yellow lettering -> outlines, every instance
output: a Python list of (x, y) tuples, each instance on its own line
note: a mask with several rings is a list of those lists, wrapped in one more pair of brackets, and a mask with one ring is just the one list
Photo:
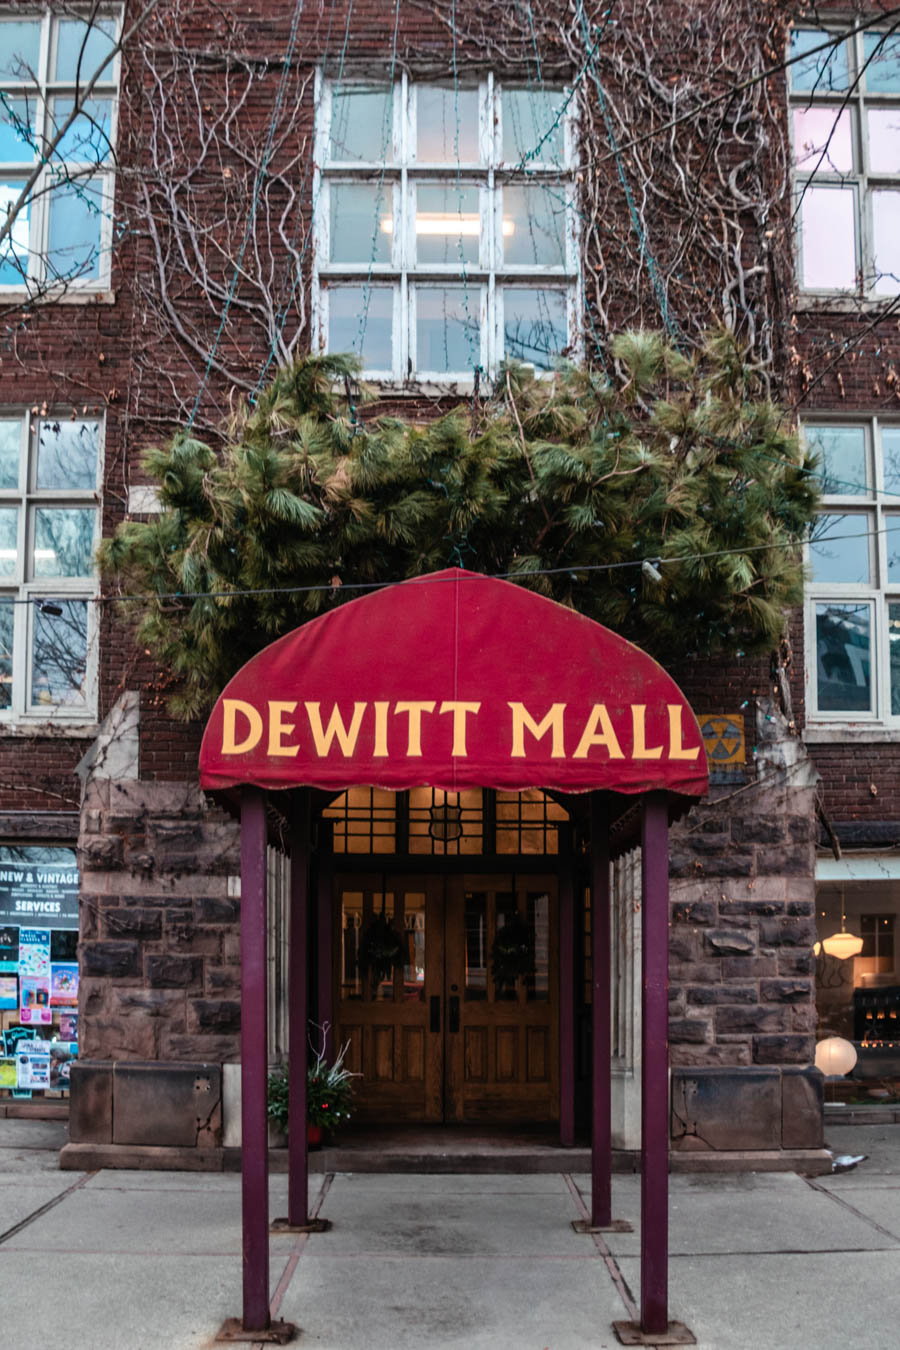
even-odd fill
[(565, 703), (554, 703), (539, 724), (521, 702), (508, 702), (513, 714), (511, 757), (525, 757), (524, 734), (526, 730), (537, 740), (541, 740), (548, 732), (552, 730), (551, 751), (551, 758), (564, 758), (564, 721)]
[(363, 702), (354, 702), (354, 710), (349, 728), (345, 727), (338, 705), (334, 705), (327, 727), (323, 730), (319, 702), (306, 702), (305, 706), (317, 755), (321, 757), (327, 756), (334, 740), (337, 739), (344, 757), (351, 757), (354, 753), (360, 728), (367, 703)]
[(620, 747), (605, 705), (595, 704), (573, 757), (578, 758), (587, 758), (589, 749), (595, 745), (603, 745), (608, 749), (610, 759), (623, 759), (624, 755)]
[(388, 757), (387, 734), (387, 717), (389, 706), (388, 701), (375, 701), (373, 705), (375, 713), (375, 735), (373, 753), (374, 757)]
[(450, 712), (453, 716), (453, 739), (451, 757), (467, 757), (466, 738), (466, 716), (470, 713), (478, 714), (481, 706), (481, 702), (443, 701), (438, 711), (440, 715)]
[(422, 753), (421, 744), (421, 718), (423, 713), (433, 713), (435, 706), (435, 701), (396, 702), (394, 710), (396, 714), (407, 714), (408, 720), (408, 734), (407, 757), (421, 757)]
[(299, 751), (299, 745), (287, 746), (283, 744), (283, 737), (295, 731), (295, 724), (283, 722), (283, 715), (293, 713), (297, 705), (296, 701), (291, 702), (277, 701), (269, 701), (269, 727), (268, 756), (296, 756)]
[(674, 760), (695, 760), (700, 753), (699, 746), (691, 749), (685, 748), (683, 744), (682, 717), (682, 705), (668, 705), (669, 727), (669, 759)]
[[(223, 728), (222, 753), (230, 755), (247, 753), (259, 743), (263, 733), (263, 719), (258, 710), (252, 705), (242, 700), (223, 699)], [(245, 717), (249, 725), (249, 731), (242, 742), (236, 743), (236, 720), (238, 712)]]
[(646, 747), (646, 726), (645, 721), (646, 705), (632, 705), (633, 735), (633, 758), (638, 760), (649, 759), (659, 759), (664, 751), (662, 746), (651, 748)]

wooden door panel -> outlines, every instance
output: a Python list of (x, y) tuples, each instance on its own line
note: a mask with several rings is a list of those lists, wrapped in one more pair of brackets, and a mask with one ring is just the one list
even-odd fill
[[(354, 1118), (362, 1122), (441, 1121), (443, 1105), (443, 1049), (440, 1028), (432, 1032), (428, 1014), (430, 991), (440, 992), (443, 975), (441, 886), (438, 879), (388, 876), (337, 877), (335, 883), (335, 972), (337, 1036), (339, 1043), (351, 1042), (346, 1061), (361, 1077), (355, 1088)], [(357, 960), (359, 939), (373, 915), (383, 912), (404, 936), (407, 946), (407, 963), (381, 982), (359, 971)]]
[[(459, 1031), (454, 1034), (448, 1022), (446, 1035), (445, 1120), (520, 1123), (548, 1121), (558, 1119), (558, 915), (556, 878), (548, 877), (488, 877), (448, 878), (445, 917), (445, 997), (459, 999)], [(528, 975), (517, 978), (514, 990), (496, 988), (490, 967), (490, 955), (495, 933), (514, 909), (529, 923), (534, 939), (534, 964)]]

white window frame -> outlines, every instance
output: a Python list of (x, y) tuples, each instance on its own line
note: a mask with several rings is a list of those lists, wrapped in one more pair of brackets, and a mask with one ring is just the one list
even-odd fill
[[(332, 91), (362, 86), (388, 88), (387, 79), (331, 82), (319, 71), (315, 97), (317, 115), (314, 186), (314, 252), (312, 290), (314, 347), (323, 353), (328, 350), (329, 314), (329, 282), (392, 288), (392, 356), (390, 369), (365, 369), (365, 379), (399, 388), (430, 386), (469, 389), (474, 383), (474, 369), (438, 373), (415, 367), (417, 288), (423, 285), (465, 287), (480, 315), (479, 364), (485, 376), (493, 378), (503, 356), (503, 285), (558, 289), (566, 299), (566, 347), (576, 357), (582, 348), (580, 244), (575, 192), (577, 137), (574, 99), (568, 103), (563, 120), (564, 164), (529, 162), (527, 175), (502, 164), (502, 83), (490, 72), (478, 82), (480, 163), (463, 162), (423, 163), (415, 158), (417, 89), (424, 84), (450, 85), (449, 79), (412, 82), (404, 71), (393, 83), (391, 157), (385, 164), (329, 160)], [(415, 238), (416, 187), (443, 184), (478, 187), (482, 228), (478, 262), (417, 264), (412, 254)], [(561, 266), (505, 264), (502, 258), (502, 192), (504, 183), (555, 186), (565, 193), (565, 257)], [(333, 183), (382, 183), (392, 196), (393, 225), (391, 263), (330, 263), (330, 193)], [(473, 83), (461, 83), (459, 88), (473, 89)]]
[[(867, 488), (866, 493), (827, 493), (820, 504), (820, 515), (858, 515), (871, 533), (869, 540), (870, 584), (814, 581), (809, 570), (805, 591), (805, 661), (807, 692), (807, 724), (811, 726), (861, 724), (895, 730), (900, 738), (900, 714), (892, 715), (888, 609), (890, 603), (900, 604), (900, 581), (888, 581), (888, 542), (885, 527), (885, 516), (900, 516), (900, 496), (885, 492), (881, 435), (882, 429), (900, 430), (900, 417), (818, 413), (805, 418), (801, 429), (844, 426), (865, 429)], [(816, 630), (816, 606), (827, 602), (865, 604), (870, 607), (870, 672), (872, 699), (870, 710), (822, 711), (818, 710), (818, 672)], [(810, 569), (809, 544), (805, 549), (805, 562)]]
[[(845, 36), (844, 45), (848, 52), (848, 88), (842, 91), (814, 91), (793, 89), (789, 67), (789, 123), (794, 183), (793, 202), (796, 209), (807, 186), (852, 189), (854, 201), (854, 241), (856, 280), (852, 287), (805, 287), (803, 281), (802, 235), (802, 205), (796, 222), (795, 253), (797, 284), (800, 295), (810, 299), (842, 296), (880, 302), (900, 293), (900, 276), (891, 288), (879, 288), (875, 283), (872, 193), (880, 189), (900, 190), (900, 174), (873, 173), (870, 168), (866, 112), (873, 107), (896, 107), (900, 115), (900, 90), (893, 93), (866, 89), (864, 34), (881, 34), (876, 27)], [(843, 108), (850, 114), (854, 170), (843, 173), (828, 170), (824, 165), (805, 170), (797, 167), (793, 122), (794, 109), (833, 107), (836, 117)], [(801, 31), (820, 31), (822, 41), (847, 31), (838, 25), (820, 26), (800, 21), (794, 26)], [(851, 90), (857, 71), (861, 72), (858, 84)], [(899, 30), (890, 36), (895, 40), (900, 36)]]
[[(29, 213), (28, 280), (17, 283), (1, 282), (1, 296), (20, 297), (34, 288), (51, 295), (66, 293), (93, 293), (110, 289), (115, 169), (119, 101), (118, 96), (121, 54), (117, 52), (92, 90), (90, 98), (110, 98), (109, 153), (101, 164), (90, 160), (66, 160), (65, 165), (79, 171), (89, 167), (92, 172), (77, 176), (102, 187), (102, 200), (97, 277), (75, 275), (56, 281), (47, 273), (46, 262), (49, 244), (51, 195), (50, 188), (54, 181), (54, 165), (45, 165), (34, 186), (27, 208)], [(0, 15), (0, 50), (4, 50), (3, 24), (40, 19), (42, 25), (37, 80), (17, 80), (0, 73), (0, 89), (12, 98), (26, 96), (36, 99), (35, 141), (44, 145), (53, 132), (51, 106), (55, 97), (75, 98), (80, 84), (49, 78), (55, 63), (58, 23), (90, 16), (73, 11), (59, 14), (36, 10)], [(0, 162), (0, 183), (24, 182), (34, 165), (32, 161)], [(92, 16), (92, 20), (112, 21), (115, 25), (115, 41), (120, 40), (123, 17), (121, 7), (111, 6)], [(96, 67), (82, 72), (81, 86), (88, 83)]]
[[(101, 413), (77, 420), (98, 422), (96, 481), (93, 489), (37, 489), (36, 478), (39, 426), (42, 421), (71, 421), (71, 410), (56, 415), (52, 410), (37, 415), (27, 408), (1, 406), (0, 417), (4, 420), (21, 420), (19, 486), (15, 489), (0, 489), (0, 507), (18, 507), (16, 575), (0, 578), (0, 600), (14, 599), (12, 690), (10, 707), (0, 710), (0, 733), (11, 728), (51, 722), (71, 726), (94, 725), (97, 716), (99, 619), (98, 612), (99, 581), (95, 568), (90, 577), (32, 577), (35, 513), (41, 507), (88, 507), (94, 509), (93, 553), (99, 544), (102, 530), (102, 504), (99, 486), (104, 460), (105, 421)], [(85, 695), (82, 707), (53, 704), (32, 706), (32, 647), (36, 609), (40, 600), (82, 600), (87, 602)]]

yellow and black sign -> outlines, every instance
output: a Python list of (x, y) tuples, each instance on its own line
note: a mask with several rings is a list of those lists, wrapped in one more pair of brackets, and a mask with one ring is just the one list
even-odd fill
[(710, 770), (731, 768), (744, 765), (746, 756), (743, 716), (739, 714), (734, 715), (722, 715), (700, 716), (699, 720)]

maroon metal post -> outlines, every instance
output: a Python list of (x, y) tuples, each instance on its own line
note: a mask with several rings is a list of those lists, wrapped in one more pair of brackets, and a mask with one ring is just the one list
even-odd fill
[(264, 793), (259, 788), (246, 786), (241, 789), (241, 1050), (242, 1134), (243, 1328), (260, 1332), (269, 1328), (269, 1259), (267, 1078), (268, 1074), (266, 932), (266, 849), (267, 841)]
[(560, 1144), (564, 1147), (574, 1147), (575, 1043), (575, 1017), (574, 994), (575, 990), (574, 903), (571, 856), (561, 871), (559, 893), (559, 1028)]
[(332, 911), (333, 871), (331, 847), (331, 821), (319, 820), (317, 853), (319, 858), (316, 901), (317, 907), (317, 1012), (320, 1025), (326, 1029), (324, 1051), (329, 1058), (334, 1054), (333, 969), (333, 918)]
[(668, 814), (667, 795), (663, 790), (646, 793), (642, 800), (642, 1150), (641, 1181), (641, 1330), (646, 1334), (661, 1334), (668, 1329), (668, 1161), (669, 1139), (668, 1098)]
[(611, 1192), (612, 1141), (611, 1135), (611, 988), (609, 832), (608, 799), (603, 792), (593, 791), (590, 798), (591, 884), (592, 1045), (592, 1183), (591, 1224), (595, 1227), (607, 1227), (612, 1223)]
[(308, 1225), (307, 1085), (308, 971), (307, 963), (309, 855), (310, 818), (308, 790), (299, 789), (291, 820), (290, 852), (289, 1021), (288, 1222), (293, 1228)]

